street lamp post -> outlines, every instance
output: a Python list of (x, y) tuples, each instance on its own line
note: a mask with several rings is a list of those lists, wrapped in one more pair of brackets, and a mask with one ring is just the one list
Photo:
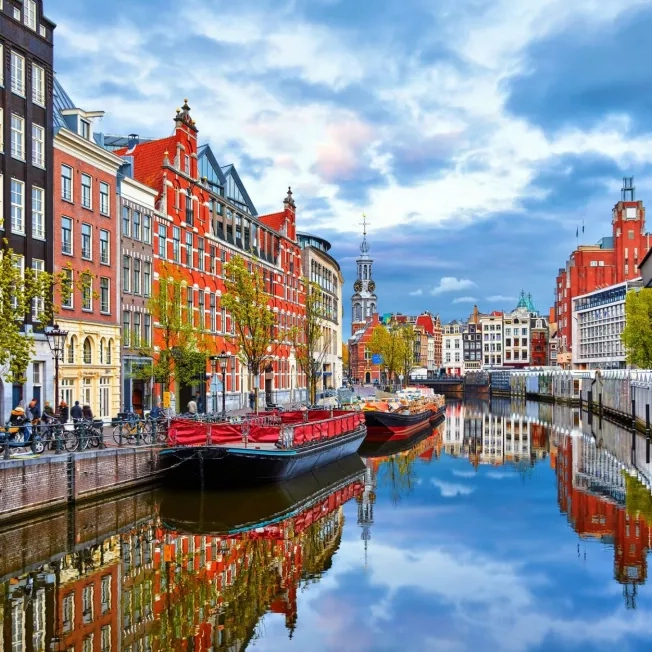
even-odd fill
[(223, 351), (217, 357), (219, 360), (220, 366), (222, 373), (223, 392), (222, 401), (222, 418), (225, 419), (226, 417), (226, 371), (230, 355)]
[(219, 356), (215, 355), (214, 356), (210, 356), (212, 376), (211, 379), (211, 384), (212, 406), (211, 410), (214, 415), (217, 411), (217, 388), (215, 382), (217, 363)]
[(59, 325), (56, 324), (50, 327), (46, 327), (44, 330), (55, 364), (55, 402), (54, 409), (57, 410), (60, 399), (59, 392), (59, 362), (63, 362), (64, 349), (65, 341), (69, 331), (61, 330)]

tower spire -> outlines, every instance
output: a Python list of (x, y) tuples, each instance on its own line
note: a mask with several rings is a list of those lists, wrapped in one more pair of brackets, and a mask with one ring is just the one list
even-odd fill
[(363, 227), (363, 239), (360, 248), (361, 253), (364, 255), (368, 254), (369, 250), (369, 246), (366, 239), (366, 233), (367, 235), (366, 229), (368, 224), (365, 213), (362, 213), (363, 219), (361, 223)]

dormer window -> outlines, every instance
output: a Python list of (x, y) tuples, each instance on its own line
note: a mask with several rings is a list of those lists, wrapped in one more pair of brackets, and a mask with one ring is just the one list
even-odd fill
[(80, 135), (85, 139), (90, 140), (91, 136), (90, 124), (87, 120), (80, 119)]

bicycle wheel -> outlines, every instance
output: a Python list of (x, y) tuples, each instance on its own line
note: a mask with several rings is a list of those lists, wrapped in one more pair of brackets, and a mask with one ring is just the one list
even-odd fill
[(65, 428), (62, 434), (63, 444), (64, 449), (68, 452), (74, 452), (78, 450), (80, 445), (80, 442), (76, 432), (72, 431), (66, 431)]

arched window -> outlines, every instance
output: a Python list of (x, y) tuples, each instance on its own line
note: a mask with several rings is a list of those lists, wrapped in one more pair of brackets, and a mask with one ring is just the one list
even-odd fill
[(92, 364), (92, 344), (90, 338), (86, 337), (83, 344), (83, 360), (84, 364)]
[(110, 339), (107, 346), (105, 360), (108, 365), (112, 364), (112, 359), (113, 341), (114, 340)]
[(371, 303), (370, 306), (371, 314), (374, 314), (376, 311), (376, 307), (374, 303)]
[(355, 303), (353, 309), (353, 321), (358, 322), (362, 321), (362, 308), (360, 303)]
[(105, 341), (103, 337), (100, 341), (99, 350), (99, 363), (102, 364), (104, 363), (105, 355)]
[(368, 278), (367, 273), (367, 267), (365, 264), (363, 267), (363, 278), (366, 280)]
[(68, 349), (67, 362), (70, 364), (74, 364), (75, 360), (76, 337), (73, 335), (70, 340), (68, 345)]

